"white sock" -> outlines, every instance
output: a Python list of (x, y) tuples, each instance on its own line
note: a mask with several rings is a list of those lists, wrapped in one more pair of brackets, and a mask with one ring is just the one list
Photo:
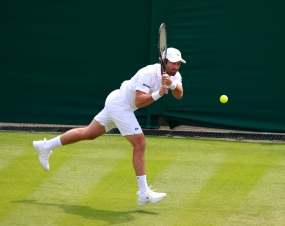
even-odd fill
[(43, 145), (46, 150), (51, 150), (59, 146), (62, 146), (60, 139), (60, 136), (58, 136), (50, 140), (46, 140), (44, 143), (44, 145)]
[(138, 182), (139, 190), (139, 195), (142, 195), (148, 188), (147, 182), (146, 179), (146, 175), (141, 175), (143, 176), (136, 176)]

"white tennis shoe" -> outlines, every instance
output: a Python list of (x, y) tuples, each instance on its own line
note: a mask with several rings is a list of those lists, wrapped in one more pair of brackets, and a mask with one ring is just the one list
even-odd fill
[(39, 154), (39, 160), (41, 164), (44, 169), (44, 170), (48, 171), (49, 169), (49, 160), (48, 160), (50, 155), (52, 154), (52, 150), (46, 150), (44, 147), (44, 142), (46, 141), (45, 137), (44, 140), (37, 141), (33, 141), (33, 146), (36, 152), (37, 151)]
[(150, 190), (151, 186), (141, 195), (137, 192), (138, 198), (138, 205), (144, 205), (148, 203), (148, 202), (153, 203), (155, 203), (161, 200), (165, 197), (166, 197), (166, 193), (161, 193), (155, 192), (152, 190)]

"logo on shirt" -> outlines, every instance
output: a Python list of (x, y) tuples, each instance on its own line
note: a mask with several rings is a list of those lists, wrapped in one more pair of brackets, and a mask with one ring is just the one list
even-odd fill
[(138, 130), (140, 128), (135, 128), (135, 130)]
[(143, 84), (143, 86), (145, 86), (149, 88), (150, 90), (150, 86), (146, 85), (148, 84)]

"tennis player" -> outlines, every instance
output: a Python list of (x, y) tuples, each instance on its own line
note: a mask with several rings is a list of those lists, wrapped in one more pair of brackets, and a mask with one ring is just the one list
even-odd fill
[(105, 102), (105, 106), (101, 112), (96, 115), (89, 125), (83, 128), (78, 128), (72, 129), (59, 136), (49, 140), (34, 141), (33, 146), (39, 155), (39, 160), (42, 166), (45, 170), (49, 170), (49, 157), (52, 153), (52, 149), (60, 146), (74, 143), (83, 140), (93, 140), (109, 131), (113, 128), (117, 127), (122, 135), (130, 142), (133, 147), (133, 164), (139, 189), (137, 193), (138, 197), (138, 205), (144, 205), (149, 202), (154, 203), (163, 199), (167, 195), (164, 193), (160, 193), (152, 191), (147, 183), (144, 155), (146, 146), (146, 143), (143, 131), (136, 118), (134, 112), (139, 108), (147, 106), (153, 103), (166, 94), (168, 94), (169, 88), (176, 99), (181, 99), (183, 95), (182, 79), (179, 70), (181, 63), (187, 63), (182, 59), (180, 51), (174, 48), (168, 48), (167, 53), (166, 74), (162, 74), (161, 64), (156, 64), (147, 66), (139, 70), (130, 80), (124, 81), (121, 85), (120, 89), (115, 90), (109, 94)]

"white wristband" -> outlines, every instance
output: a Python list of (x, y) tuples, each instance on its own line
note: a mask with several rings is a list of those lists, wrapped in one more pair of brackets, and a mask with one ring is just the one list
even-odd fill
[(155, 102), (157, 100), (162, 97), (159, 95), (159, 91), (156, 91), (151, 94), (153, 99), (154, 99)]
[(168, 87), (172, 90), (174, 90), (177, 86), (176, 82), (174, 80), (171, 85)]

